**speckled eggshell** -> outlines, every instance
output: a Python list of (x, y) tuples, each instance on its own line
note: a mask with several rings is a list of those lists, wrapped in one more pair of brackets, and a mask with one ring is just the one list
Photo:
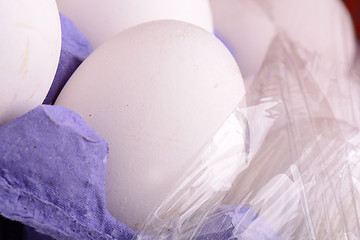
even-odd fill
[(108, 39), (120, 32), (130, 27), (153, 20), (170, 19), (178, 20), (188, 22), (199, 26), (211, 32), (213, 31), (212, 19), (210, 7), (208, 0), (171, 0), (173, 1), (165, 0), (104, 0), (100, 2), (97, 0), (57, 0), (57, 2), (60, 12), (71, 19), (90, 41), (95, 48)]
[(295, 42), (308, 50), (329, 58), (340, 64), (343, 64), (349, 68), (353, 65), (355, 56), (356, 44), (354, 32), (351, 19), (349, 14), (341, 1), (337, 0), (271, 0), (267, 1), (259, 0), (210, 0), (211, 7), (213, 15), (215, 32), (227, 45), (231, 49), (243, 75), (244, 78), (251, 78), (260, 68), (273, 37), (279, 32), (285, 33)]
[(244, 95), (244, 88), (241, 75), (236, 62), (223, 44), (210, 33), (196, 26), (182, 22), (170, 20), (163, 20), (138, 25), (121, 33), (100, 47), (84, 61), (71, 78), (57, 99), (56, 104), (68, 107), (81, 115), (87, 122), (109, 142), (109, 156), (107, 168), (107, 209), (119, 220), (126, 223), (130, 227), (135, 229), (139, 227), (150, 213), (157, 208), (170, 192), (174, 185), (192, 163), (199, 152), (215, 133), (225, 120), (234, 110)]
[(60, 55), (61, 41), (61, 31), (59, 15), (55, 0), (34, 0), (32, 1), (22, 0), (16, 1), (1, 1), (0, 4), (0, 76), (0, 125), (5, 123), (23, 114), (42, 103), (52, 83), (57, 67)]

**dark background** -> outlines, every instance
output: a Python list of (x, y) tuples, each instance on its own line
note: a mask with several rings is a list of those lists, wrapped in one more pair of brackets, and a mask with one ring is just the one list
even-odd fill
[(343, 0), (343, 1), (348, 8), (351, 14), (355, 27), (357, 34), (357, 38), (360, 39), (360, 0)]

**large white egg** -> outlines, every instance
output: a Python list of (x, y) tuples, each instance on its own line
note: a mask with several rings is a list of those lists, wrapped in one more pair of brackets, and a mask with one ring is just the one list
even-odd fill
[(314, 51), (339, 63), (344, 64), (348, 67), (352, 66), (355, 56), (356, 42), (353, 27), (350, 16), (342, 2), (338, 0), (271, 0), (267, 1), (241, 0), (210, 0), (214, 21), (214, 25), (215, 31), (219, 36), (228, 46), (232, 51), (242, 73), (244, 78), (248, 78), (255, 74), (261, 66), (270, 43), (277, 32), (285, 32), (291, 39), (310, 51)]
[(208, 0), (174, 0), (170, 1), (166, 0), (104, 0), (100, 2), (97, 0), (57, 0), (57, 2), (60, 12), (70, 18), (91, 42), (94, 48), (98, 47), (101, 43), (122, 31), (132, 26), (154, 20), (171, 19), (188, 22), (199, 26), (209, 31), (213, 31), (211, 12)]
[(42, 104), (54, 78), (60, 56), (61, 42), (61, 32), (60, 19), (55, 0), (36, 0), (32, 1), (22, 0), (16, 1), (1, 1), (0, 6), (0, 31), (1, 33), (0, 42), (0, 125), (1, 125), (25, 113), (38, 105)]
[(233, 111), (244, 95), (244, 88), (241, 75), (236, 62), (223, 44), (210, 33), (193, 25), (173, 20), (163, 20), (138, 25), (121, 33), (100, 47), (84, 61), (71, 78), (57, 99), (56, 104), (68, 107), (79, 113), (89, 125), (99, 132), (109, 143), (109, 156), (107, 168), (107, 209), (119, 220), (124, 222), (133, 228), (137, 228), (153, 210), (157, 208), (193, 161), (202, 148)]

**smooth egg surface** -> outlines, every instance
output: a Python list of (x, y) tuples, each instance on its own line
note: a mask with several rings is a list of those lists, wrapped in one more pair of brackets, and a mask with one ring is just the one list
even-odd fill
[(308, 50), (329, 58), (338, 63), (346, 65), (349, 69), (353, 65), (355, 56), (356, 44), (352, 22), (350, 16), (342, 2), (338, 0), (304, 0), (300, 1), (294, 0), (277, 0), (263, 1), (259, 0), (255, 1), (251, 0), (210, 0), (213, 15), (215, 32), (226, 44), (231, 49), (243, 75), (244, 78), (248, 78), (256, 74), (262, 64), (269, 46), (274, 36), (278, 33), (283, 33), (287, 35), (295, 42)]
[(233, 111), (243, 97), (245, 92), (241, 75), (237, 65), (231, 54), (221, 42), (210, 33), (194, 25), (178, 21), (162, 20), (138, 25), (119, 34), (93, 52), (75, 72), (57, 99), (56, 105), (66, 106), (80, 114), (88, 124), (100, 133), (109, 143), (109, 156), (107, 168), (106, 187), (107, 208), (117, 219), (136, 229), (143, 223), (147, 216), (159, 206), (196, 157), (199, 152)]
[(57, 2), (60, 12), (71, 19), (90, 41), (95, 48), (108, 39), (120, 32), (130, 27), (153, 20), (170, 19), (188, 22), (199, 26), (211, 32), (213, 31), (212, 19), (210, 7), (208, 0), (175, 0), (171, 1), (165, 0), (111, 0), (105, 0), (100, 2), (96, 0), (57, 0)]
[(37, 0), (31, 1), (19, 0), (17, 1), (1, 1), (0, 6), (0, 31), (1, 31), (0, 44), (0, 126), (5, 123), (25, 113), (38, 105), (42, 104), (54, 78), (60, 56), (61, 42), (61, 30), (59, 14), (55, 0)]

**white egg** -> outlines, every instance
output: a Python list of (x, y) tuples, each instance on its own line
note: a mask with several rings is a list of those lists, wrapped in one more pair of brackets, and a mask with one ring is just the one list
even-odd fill
[(199, 26), (209, 31), (213, 31), (211, 12), (208, 0), (174, 0), (170, 1), (166, 0), (121, 0), (105, 0), (100, 2), (97, 0), (57, 0), (57, 2), (60, 12), (74, 21), (77, 26), (85, 35), (90, 41), (95, 48), (108, 39), (120, 32), (135, 25), (154, 20), (171, 19), (188, 22)]
[(231, 49), (244, 77), (247, 78), (255, 74), (261, 66), (270, 43), (277, 32), (285, 32), (291, 39), (310, 51), (314, 51), (319, 54), (351, 67), (353, 63), (355, 55), (356, 43), (352, 24), (350, 16), (343, 4), (338, 0), (271, 0), (267, 1), (239, 0), (210, 0), (214, 21), (214, 25), (215, 31), (219, 36)]
[(1, 125), (25, 113), (38, 105), (42, 104), (54, 78), (60, 56), (61, 42), (61, 32), (60, 19), (55, 0), (36, 0), (32, 1), (22, 0), (16, 1), (1, 1), (0, 6), (0, 31), (1, 33), (0, 42), (0, 125)]
[(193, 161), (202, 148), (233, 111), (244, 95), (244, 88), (241, 75), (234, 59), (224, 45), (210, 33), (193, 25), (173, 20), (162, 20), (139, 25), (121, 33), (100, 47), (84, 61), (71, 78), (58, 98), (56, 104), (68, 107), (79, 113), (89, 125), (99, 132), (109, 143), (109, 156), (107, 168), (107, 209), (119, 220), (136, 229), (152, 211), (156, 209), (167, 196), (176, 183)]

